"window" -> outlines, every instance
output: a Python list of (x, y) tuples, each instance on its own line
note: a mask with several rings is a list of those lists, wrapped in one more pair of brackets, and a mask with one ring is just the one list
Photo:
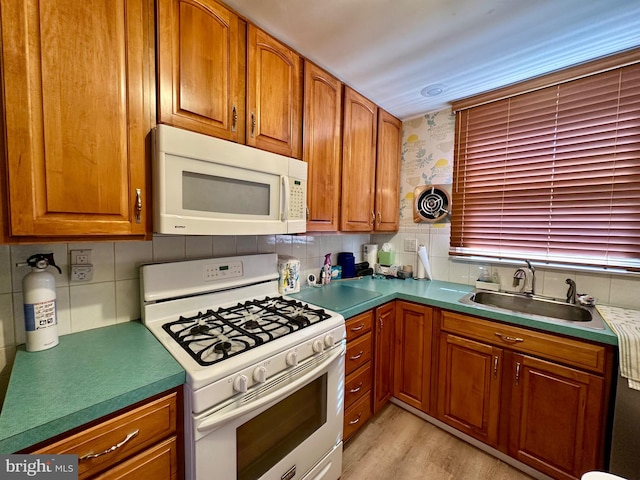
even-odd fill
[[(477, 255), (501, 258), (525, 258), (541, 261), (640, 270), (640, 63), (632, 63), (602, 72), (531, 89), (531, 85), (523, 84), (520, 95), (511, 86), (506, 97), (487, 100), (485, 96), (474, 105), (473, 98), (453, 105), (457, 112), (450, 251), (452, 255)], [(639, 51), (634, 53), (634, 62), (640, 62)]]

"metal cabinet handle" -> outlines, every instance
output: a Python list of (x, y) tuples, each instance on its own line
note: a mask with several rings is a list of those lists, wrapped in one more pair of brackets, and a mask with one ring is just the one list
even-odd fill
[(494, 378), (497, 378), (498, 367), (498, 363), (499, 361), (498, 356), (494, 356)]
[(251, 116), (251, 137), (254, 137), (256, 122), (255, 115), (252, 111)]
[(371, 211), (372, 221), (371, 220), (371, 225), (374, 225), (375, 223), (375, 212), (373, 211)]
[(123, 446), (133, 438), (139, 434), (139, 430), (135, 430), (135, 431), (128, 434), (124, 440), (102, 452), (94, 454), (87, 454), (79, 458), (80, 461), (99, 457), (103, 455), (111, 453), (115, 451)]
[(520, 369), (521, 365), (520, 362), (517, 362), (516, 365), (516, 375), (515, 377), (516, 385), (519, 385), (520, 373)]
[(142, 196), (140, 187), (135, 189), (136, 193), (135, 215), (135, 222), (138, 224), (142, 223), (141, 222), (142, 206)]
[(360, 382), (358, 386), (352, 389), (350, 389), (350, 393), (356, 393), (361, 390), (362, 386), (363, 386), (363, 382)]
[(355, 419), (350, 421), (349, 424), (352, 425), (357, 424), (360, 420), (362, 415), (363, 414), (359, 413), (357, 418)]
[(513, 337), (509, 336), (496, 332), (495, 331), (495, 336), (499, 337), (502, 340), (508, 343), (513, 343), (524, 342), (524, 339), (517, 337)]
[(364, 323), (356, 327), (352, 327), (350, 330), (353, 332), (359, 331), (363, 329), (365, 325), (364, 326)]
[(359, 352), (359, 353), (354, 356), (349, 356), (350, 360), (356, 360), (362, 357), (362, 356), (364, 352), (362, 351)]
[(380, 211), (377, 212), (378, 221), (377, 222), (379, 226), (381, 223), (381, 215)]
[(381, 317), (379, 317), (379, 332), (382, 332), (384, 326), (383, 323), (383, 318)]
[(232, 126), (231, 131), (234, 132), (236, 131), (237, 122), (238, 118), (237, 110), (235, 105), (233, 105), (232, 110)]

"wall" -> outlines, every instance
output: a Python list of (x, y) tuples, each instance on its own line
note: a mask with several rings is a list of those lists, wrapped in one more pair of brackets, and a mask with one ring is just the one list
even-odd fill
[[(138, 265), (152, 261), (163, 261), (257, 253), (275, 253), (295, 256), (301, 260), (301, 269), (305, 278), (311, 272), (318, 274), (326, 253), (332, 253), (332, 262), (337, 263), (337, 253), (343, 251), (353, 251), (357, 261), (361, 261), (362, 244), (369, 243), (369, 234), (357, 235), (326, 235), (214, 236), (155, 236), (152, 242), (104, 242), (69, 244), (47, 244), (16, 246), (0, 245), (0, 405), (3, 399), (17, 345), (25, 342), (22, 289), (22, 278), (30, 271), (28, 267), (17, 267), (16, 263), (23, 262), (34, 253), (54, 253), (54, 259), (62, 270), (61, 276), (53, 269), (49, 269), (56, 277), (56, 292), (60, 335), (111, 325), (140, 318), (140, 303)], [(69, 251), (74, 249), (91, 249), (94, 277), (90, 283), (69, 282)]]
[[(450, 224), (448, 220), (435, 224), (413, 223), (413, 191), (416, 186), (429, 184), (440, 185), (444, 184), (451, 188), (453, 169), (454, 117), (449, 109), (437, 112), (429, 113), (403, 123), (403, 136), (401, 182), (401, 221), (399, 233), (392, 235), (372, 235), (372, 243), (390, 242), (396, 252), (397, 264), (411, 264), (415, 272), (417, 267), (417, 255), (403, 251), (405, 239), (416, 239), (418, 244), (424, 244), (427, 248), (430, 264), (434, 279), (473, 285), (478, 276), (478, 267), (487, 267), (500, 275), (502, 288), (506, 290), (512, 289), (512, 279), (515, 269), (522, 265), (484, 264), (452, 259), (448, 255)], [(536, 271), (536, 293), (565, 299), (567, 288), (565, 279), (570, 278), (576, 281), (579, 293), (589, 293), (596, 297), (597, 302), (640, 310), (640, 298), (637, 294), (640, 288), (640, 275), (616, 275), (581, 272), (570, 269), (547, 269), (539, 267)]]

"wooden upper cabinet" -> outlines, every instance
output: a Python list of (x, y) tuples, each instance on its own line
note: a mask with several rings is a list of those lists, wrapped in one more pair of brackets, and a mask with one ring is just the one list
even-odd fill
[(343, 138), (342, 173), (342, 192), (340, 230), (345, 231), (373, 231), (375, 218), (374, 205), (376, 154), (377, 106), (372, 102), (354, 90), (345, 86), (344, 93)]
[(342, 118), (342, 83), (337, 79), (310, 62), (305, 62), (304, 77), (304, 101), (303, 160), (308, 163), (307, 203), (308, 207), (307, 231), (337, 231), (339, 227), (340, 173)]
[(2, 55), (8, 188), (9, 236), (14, 237), (30, 236), (49, 237), (100, 235), (145, 235), (151, 217), (147, 214), (149, 202), (146, 138), (154, 115), (152, 83), (153, 79), (152, 2), (145, 0), (61, 0), (41, 2), (2, 0), (0, 4), (2, 35)]
[(157, 6), (158, 30), (158, 121), (162, 123), (237, 142), (244, 143), (245, 123), (245, 84), (246, 24), (237, 15), (213, 0), (158, 0)]
[(401, 160), (402, 126), (401, 121), (382, 109), (378, 109), (376, 180), (375, 209), (376, 214), (375, 231), (395, 231), (399, 230), (400, 192), (400, 174)]
[(302, 158), (302, 111), (303, 61), (301, 57), (286, 46), (253, 25), (249, 23), (248, 30), (247, 108), (246, 143), (254, 147), (295, 158)]

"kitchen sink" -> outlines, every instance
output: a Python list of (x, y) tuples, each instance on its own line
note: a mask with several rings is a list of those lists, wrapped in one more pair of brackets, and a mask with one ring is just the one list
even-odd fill
[(539, 318), (550, 321), (574, 324), (593, 329), (604, 329), (604, 321), (595, 308), (566, 303), (552, 298), (513, 293), (476, 290), (458, 300), (464, 304), (480, 306), (493, 310)]

